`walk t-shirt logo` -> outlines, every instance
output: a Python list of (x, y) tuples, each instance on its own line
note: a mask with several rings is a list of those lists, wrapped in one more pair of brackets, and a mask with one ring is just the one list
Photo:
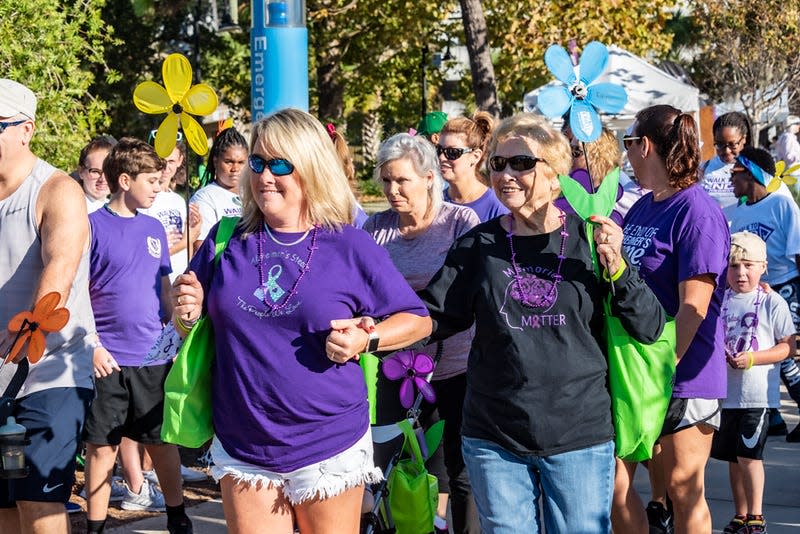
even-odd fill
[(155, 237), (147, 236), (147, 245), (148, 251), (151, 256), (155, 258), (161, 258), (161, 243), (159, 239)]
[(759, 236), (762, 240), (766, 242), (770, 236), (774, 231), (774, 228), (766, 225), (760, 222), (753, 222), (737, 231), (747, 231), (755, 234)]
[(630, 224), (625, 226), (623, 241), (622, 245), (632, 265), (639, 266), (641, 258), (645, 255), (646, 250), (651, 246), (660, 227), (655, 227)]

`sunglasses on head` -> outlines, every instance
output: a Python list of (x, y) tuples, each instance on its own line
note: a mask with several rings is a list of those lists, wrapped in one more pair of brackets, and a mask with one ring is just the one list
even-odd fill
[(282, 158), (273, 158), (268, 160), (258, 155), (250, 155), (248, 158), (248, 164), (251, 170), (257, 174), (262, 174), (266, 168), (269, 168), (270, 173), (276, 176), (283, 176), (291, 174), (294, 170), (294, 165), (287, 160)]
[(437, 156), (444, 154), (446, 159), (450, 161), (454, 161), (460, 158), (463, 154), (468, 153), (473, 151), (475, 149), (464, 147), (443, 147), (437, 144), (436, 147)]
[(489, 166), (493, 172), (501, 172), (505, 170), (507, 166), (510, 166), (513, 171), (527, 171), (533, 169), (538, 162), (548, 163), (545, 160), (537, 157), (525, 155), (510, 156), (512, 157), (492, 156), (489, 160)]

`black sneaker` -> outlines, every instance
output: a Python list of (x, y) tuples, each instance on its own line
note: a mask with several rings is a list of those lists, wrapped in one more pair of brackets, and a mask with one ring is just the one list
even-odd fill
[(768, 436), (784, 436), (788, 434), (788, 429), (786, 424), (783, 420), (779, 423), (768, 427)]
[(748, 519), (746, 523), (747, 534), (767, 534), (767, 526), (766, 521), (762, 519), (758, 520), (754, 519)]
[(187, 516), (185, 516), (179, 520), (175, 521), (167, 521), (167, 529), (170, 534), (193, 534), (193, 526), (190, 520)]
[(723, 530), (723, 534), (748, 534), (748, 528), (745, 521), (746, 518), (743, 516), (735, 516)]
[(798, 424), (792, 431), (788, 433), (786, 437), (786, 441), (789, 442), (795, 443), (800, 442), (800, 424)]
[(668, 512), (662, 504), (658, 502), (652, 501), (647, 504), (646, 510), (649, 527), (649, 534), (673, 534), (674, 530), (672, 515)]

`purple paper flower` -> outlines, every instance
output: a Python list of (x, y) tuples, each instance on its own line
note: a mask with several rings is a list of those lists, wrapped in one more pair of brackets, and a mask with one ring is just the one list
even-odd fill
[(403, 379), (400, 388), (400, 401), (402, 406), (407, 409), (414, 404), (414, 385), (419, 390), (425, 400), (430, 403), (435, 402), (435, 392), (425, 377), (434, 370), (434, 362), (429, 355), (411, 350), (397, 352), (392, 356), (383, 360), (382, 367), (385, 376), (391, 380)]

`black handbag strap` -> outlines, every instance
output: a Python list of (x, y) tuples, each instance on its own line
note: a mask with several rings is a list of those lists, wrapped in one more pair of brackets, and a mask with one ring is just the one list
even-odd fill
[(18, 362), (16, 371), (2, 396), (14, 399), (24, 383), (28, 375), (29, 369), (29, 362), (27, 357)]

